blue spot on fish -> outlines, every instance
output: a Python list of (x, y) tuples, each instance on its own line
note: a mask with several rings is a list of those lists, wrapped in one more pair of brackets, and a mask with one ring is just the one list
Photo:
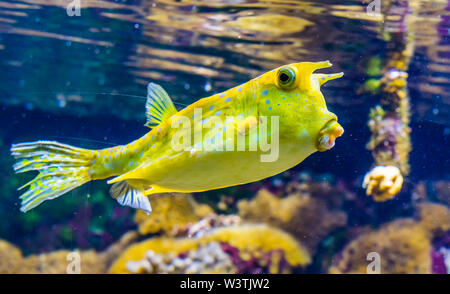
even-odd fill
[(264, 95), (268, 94), (268, 90), (265, 90), (260, 93), (263, 95)]
[(272, 107), (267, 108), (270, 110), (272, 110)]
[(209, 108), (209, 110), (212, 110), (214, 107), (214, 105), (211, 105)]
[(220, 94), (219, 93), (219, 97), (222, 98), (224, 97), (225, 93), (224, 92)]
[(219, 111), (216, 112), (217, 117), (218, 116), (223, 112), (219, 110)]
[(270, 103), (270, 100), (266, 100), (265, 103), (268, 104)]
[(230, 102), (231, 100), (231, 98), (227, 98), (226, 97), (225, 102)]
[(242, 90), (242, 86), (239, 86), (237, 89), (237, 91), (241, 91)]

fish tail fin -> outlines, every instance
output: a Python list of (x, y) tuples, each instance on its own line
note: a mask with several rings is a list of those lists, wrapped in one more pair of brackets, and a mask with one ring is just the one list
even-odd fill
[(40, 173), (32, 180), (18, 189), (30, 188), (19, 197), (22, 201), (20, 211), (25, 212), (39, 205), (44, 201), (56, 198), (91, 180), (89, 169), (95, 156), (96, 151), (78, 148), (72, 146), (50, 141), (39, 141), (29, 143), (13, 144), (11, 148), (11, 154), (17, 161), (13, 166), (15, 173), (19, 173), (36, 170)]

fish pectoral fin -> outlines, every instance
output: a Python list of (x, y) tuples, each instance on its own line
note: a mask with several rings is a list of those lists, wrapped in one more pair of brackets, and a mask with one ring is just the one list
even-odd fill
[(148, 197), (144, 194), (144, 190), (132, 186), (126, 181), (119, 181), (121, 182), (114, 183), (111, 188), (110, 191), (111, 196), (118, 201), (119, 204), (123, 206), (128, 206), (137, 209), (143, 210), (146, 214), (150, 214), (152, 210)]
[(177, 111), (171, 99), (167, 93), (160, 85), (152, 83), (148, 83), (148, 90), (146, 106), (146, 115), (147, 121), (145, 125), (146, 126), (151, 128), (160, 124), (161, 122), (177, 113)]

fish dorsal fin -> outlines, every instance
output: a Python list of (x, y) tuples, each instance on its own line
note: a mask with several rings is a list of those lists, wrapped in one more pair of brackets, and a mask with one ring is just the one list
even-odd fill
[(152, 83), (148, 83), (148, 90), (146, 106), (146, 113), (147, 121), (145, 125), (146, 126), (151, 128), (160, 124), (161, 122), (175, 114), (177, 111), (171, 99), (167, 93), (160, 85)]
[(150, 214), (152, 210), (149, 200), (147, 196), (143, 194), (143, 192), (127, 183), (127, 181), (121, 181), (112, 185), (110, 192), (111, 196), (115, 199), (123, 206), (128, 206), (137, 209), (143, 210), (146, 214)]

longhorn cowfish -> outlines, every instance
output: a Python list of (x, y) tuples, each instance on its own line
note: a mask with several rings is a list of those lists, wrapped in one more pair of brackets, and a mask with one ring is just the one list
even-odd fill
[(330, 61), (317, 62), (303, 62), (286, 65), (275, 69), (234, 88), (199, 100), (178, 112), (169, 96), (161, 86), (152, 83), (148, 85), (146, 108), (147, 124), (152, 129), (142, 137), (126, 145), (98, 150), (90, 150), (50, 141), (39, 141), (12, 145), (11, 152), (17, 160), (13, 167), (16, 173), (37, 170), (40, 174), (19, 189), (28, 188), (21, 196), (21, 211), (25, 212), (37, 206), (44, 201), (58, 197), (79, 186), (92, 180), (111, 178), (108, 182), (111, 186), (110, 193), (120, 204), (143, 210), (147, 213), (152, 212), (148, 196), (155, 193), (196, 192), (210, 190), (252, 182), (275, 175), (298, 164), (314, 152), (328, 150), (334, 146), (335, 139), (343, 134), (343, 128), (337, 123), (337, 116), (328, 110), (320, 87), (327, 81), (341, 77), (344, 73), (328, 74), (313, 73), (316, 69), (331, 67)]

